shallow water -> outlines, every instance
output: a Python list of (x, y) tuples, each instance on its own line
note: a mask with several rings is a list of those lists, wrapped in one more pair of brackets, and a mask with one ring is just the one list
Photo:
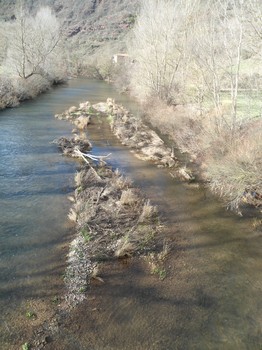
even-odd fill
[(262, 270), (262, 231), (253, 227), (254, 217), (239, 217), (233, 213), (227, 212), (221, 203), (204, 188), (191, 185), (172, 179), (166, 169), (159, 169), (148, 162), (140, 161), (125, 148), (121, 147), (104, 126), (102, 140), (95, 128), (90, 130), (90, 135), (95, 141), (95, 151), (107, 153), (112, 152), (110, 163), (124, 171), (154, 204), (157, 204), (166, 227), (163, 235), (169, 239), (172, 251), (166, 263), (167, 277), (163, 282), (146, 274), (144, 264), (139, 261), (133, 262), (131, 268), (117, 263), (103, 268), (102, 276), (106, 282), (105, 285), (93, 286), (91, 296), (95, 301), (86, 306), (90, 313), (88, 317), (80, 311), (75, 315), (87, 326), (83, 327), (83, 339), (78, 337), (78, 349), (85, 349), (86, 344), (95, 349), (244, 349), (262, 349), (262, 316), (261, 312)]
[(51, 90), (35, 100), (23, 103), (18, 108), (5, 110), (0, 112), (0, 261), (0, 306), (1, 310), (0, 321), (0, 348), (10, 349), (10, 343), (20, 339), (18, 321), (26, 322), (25, 315), (37, 298), (51, 299), (60, 293), (63, 286), (62, 279), (66, 251), (62, 249), (64, 244), (68, 241), (71, 227), (67, 219), (67, 214), (70, 204), (66, 199), (67, 195), (72, 192), (74, 184), (74, 174), (78, 165), (74, 160), (61, 156), (57, 146), (51, 142), (59, 137), (71, 133), (72, 125), (55, 119), (54, 114), (61, 112), (73, 104), (85, 101), (92, 95), (93, 102), (98, 102), (106, 98), (113, 89), (108, 84), (84, 79), (70, 80), (68, 84)]
[[(163, 234), (169, 239), (172, 249), (166, 264), (167, 278), (163, 281), (147, 272), (145, 263), (135, 260), (131, 264), (113, 263), (103, 267), (102, 274), (105, 284), (93, 284), (88, 294), (89, 300), (75, 310), (48, 349), (142, 349), (156, 349), (262, 349), (262, 316), (261, 312), (262, 264), (261, 232), (252, 228), (253, 218), (241, 218), (225, 211), (221, 203), (203, 188), (197, 188), (172, 179), (166, 169), (159, 169), (148, 162), (140, 161), (113, 137), (106, 123), (100, 118), (96, 125), (90, 126), (88, 133), (94, 147), (93, 153), (100, 154), (112, 153), (109, 163), (127, 174), (151, 201), (158, 205), (163, 221), (168, 225)], [(70, 204), (66, 200), (66, 196), (71, 192), (77, 163), (60, 155), (52, 140), (70, 132), (71, 125), (54, 119), (53, 114), (61, 112), (72, 105), (76, 105), (81, 101), (89, 100), (93, 103), (104, 100), (109, 96), (126, 105), (135, 108), (134, 104), (125, 97), (114, 92), (106, 83), (77, 79), (17, 108), (0, 112), (0, 206), (1, 210), (0, 229), (1, 317), (1, 336), (3, 348), (9, 349), (13, 340), (19, 341), (19, 327), (29, 306), (34, 305), (33, 301), (53, 297), (60, 293), (63, 286), (61, 277), (66, 252), (60, 247), (69, 239), (70, 228), (66, 216)]]

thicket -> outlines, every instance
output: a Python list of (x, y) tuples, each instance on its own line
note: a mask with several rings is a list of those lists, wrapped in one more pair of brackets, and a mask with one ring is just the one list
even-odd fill
[[(98, 79), (111, 80), (117, 76), (117, 67), (112, 64), (112, 56), (116, 53), (126, 51), (124, 36), (134, 24), (138, 0), (133, 1), (127, 0), (108, 0), (96, 2), (90, 1), (73, 0), (69, 3), (58, 0), (27, 0), (18, 0), (8, 4), (0, 0), (0, 37), (0, 108), (8, 106), (15, 106), (19, 100), (33, 97), (47, 88), (54, 83), (61, 82), (68, 76), (82, 75)], [(18, 83), (20, 89), (16, 89)]]
[(262, 3), (258, 0), (206, 0), (176, 0), (148, 1), (142, 0), (140, 12), (129, 40), (129, 53), (133, 60), (129, 67), (129, 90), (145, 103), (151, 122), (170, 135), (182, 150), (189, 153), (202, 167), (204, 177), (209, 181), (211, 188), (225, 198), (229, 207), (238, 208), (243, 198), (258, 205), (262, 192), (262, 146), (261, 142), (262, 124), (262, 102), (260, 98), (262, 87), (261, 57), (262, 47)]
[(40, 8), (34, 16), (30, 15), (22, 5), (17, 11), (15, 20), (1, 25), (2, 40), (0, 42), (0, 48), (2, 53), (0, 64), (0, 108), (16, 106), (22, 100), (31, 98), (48, 89), (51, 85), (62, 82), (66, 79), (67, 71), (66, 63), (63, 59), (62, 35), (61, 26), (49, 7)]

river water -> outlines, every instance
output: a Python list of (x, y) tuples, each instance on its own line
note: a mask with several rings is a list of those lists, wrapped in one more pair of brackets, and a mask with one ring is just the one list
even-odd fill
[[(67, 323), (47, 349), (147, 349), (262, 349), (262, 315), (261, 311), (262, 265), (261, 231), (253, 227), (254, 221), (252, 217), (241, 218), (225, 211), (221, 203), (206, 190), (185, 184), (171, 178), (167, 170), (157, 168), (148, 162), (140, 161), (113, 137), (104, 121), (99, 121), (89, 129), (89, 136), (94, 146), (93, 153), (100, 154), (112, 153), (110, 163), (128, 175), (150, 200), (158, 206), (166, 228), (163, 233), (169, 239), (172, 250), (166, 263), (167, 277), (163, 282), (149, 274), (143, 262), (134, 260), (130, 265), (112, 263), (103, 268), (103, 277), (106, 283), (91, 286), (90, 297), (79, 309), (74, 310)], [(0, 343), (3, 349), (17, 349), (12, 345), (25, 342), (22, 324), (30, 328), (39, 324), (52, 312), (52, 302), (60, 295), (63, 288), (62, 276), (64, 268), (66, 249), (72, 230), (66, 216), (70, 206), (66, 198), (73, 188), (73, 176), (77, 168), (77, 162), (61, 156), (56, 146), (51, 143), (54, 138), (71, 133), (71, 124), (55, 120), (52, 116), (86, 99), (94, 103), (105, 100), (109, 96), (129, 107), (136, 107), (127, 97), (119, 95), (107, 83), (78, 79), (70, 81), (68, 85), (54, 89), (36, 99), (22, 104), (19, 108), (2, 111), (0, 115), (0, 275), (1, 305), (0, 328)], [(36, 319), (28, 317), (28, 312), (36, 313)]]

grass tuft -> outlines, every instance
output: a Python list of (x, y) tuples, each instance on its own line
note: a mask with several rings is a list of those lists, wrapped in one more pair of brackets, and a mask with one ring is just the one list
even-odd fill
[(157, 212), (156, 207), (151, 205), (149, 199), (144, 205), (142, 211), (142, 212), (139, 218), (138, 222), (141, 223), (147, 222), (153, 218), (157, 215)]
[(131, 256), (132, 254), (136, 249), (136, 247), (134, 243), (130, 242), (129, 237), (126, 236), (118, 241), (117, 248), (115, 252), (115, 256), (119, 258), (128, 257), (126, 256)]

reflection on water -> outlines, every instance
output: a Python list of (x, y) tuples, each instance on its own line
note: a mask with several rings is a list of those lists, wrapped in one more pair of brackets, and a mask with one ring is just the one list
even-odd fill
[[(117, 349), (165, 350), (170, 349), (261, 349), (262, 337), (261, 291), (262, 287), (261, 232), (252, 229), (252, 218), (240, 218), (224, 210), (221, 204), (204, 189), (174, 181), (165, 169), (160, 169), (136, 158), (112, 136), (107, 125), (100, 119), (97, 125), (91, 125), (88, 131), (96, 154), (112, 153), (110, 163), (130, 176), (152, 202), (158, 205), (164, 222), (168, 225), (164, 233), (171, 241), (172, 251), (167, 261), (167, 277), (163, 282), (145, 272), (143, 261), (133, 261), (131, 266), (113, 262), (101, 272), (106, 284), (92, 284), (89, 301), (71, 313), (68, 323), (47, 349), (92, 349), (96, 350)], [(19, 341), (19, 323), (23, 322), (25, 309), (37, 298), (39, 307), (43, 298), (52, 298), (59, 293), (62, 286), (61, 277), (65, 252), (61, 253), (61, 244), (67, 240), (69, 229), (66, 215), (70, 204), (64, 200), (73, 187), (73, 175), (78, 165), (73, 161), (60, 156), (55, 145), (50, 143), (53, 139), (70, 132), (72, 126), (51, 117), (72, 105), (76, 105), (81, 101), (89, 100), (93, 103), (113, 97), (124, 104), (128, 102), (127, 98), (116, 94), (108, 84), (78, 79), (16, 109), (0, 112), (0, 267), (1, 309), (0, 324), (3, 349), (11, 349), (8, 345), (15, 339)]]

